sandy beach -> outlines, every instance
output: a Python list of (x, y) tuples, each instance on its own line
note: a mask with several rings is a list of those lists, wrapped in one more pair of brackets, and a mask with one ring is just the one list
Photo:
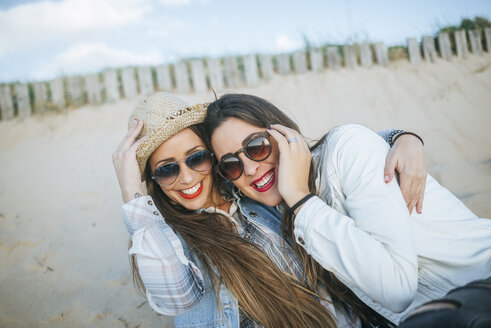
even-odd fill
[[(128, 235), (120, 217), (121, 197), (110, 157), (126, 131), (128, 115), (140, 99), (98, 106), (87, 106), (61, 113), (0, 122), (0, 271), (0, 327), (172, 327), (172, 319), (157, 315), (148, 305), (145, 298), (137, 294), (132, 283), (127, 253)], [(218, 95), (229, 92), (251, 93), (266, 98), (293, 116), (307, 137), (317, 139), (331, 128), (344, 123), (360, 123), (374, 130), (398, 128), (416, 132), (424, 139), (429, 172), (444, 186), (456, 194), (478, 216), (491, 218), (491, 55), (486, 54), (482, 57), (471, 56), (463, 61), (455, 57), (449, 62), (439, 60), (433, 64), (424, 63), (414, 66), (405, 61), (391, 63), (390, 68), (374, 67), (275, 77), (259, 86), (230, 90), (217, 90)], [(211, 92), (179, 95), (190, 104), (213, 100)]]

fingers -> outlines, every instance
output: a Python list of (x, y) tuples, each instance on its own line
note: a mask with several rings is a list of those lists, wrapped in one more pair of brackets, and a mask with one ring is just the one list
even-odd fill
[(384, 179), (385, 183), (387, 183), (391, 182), (394, 176), (395, 172), (396, 164), (396, 160), (390, 153), (386, 160), (386, 164), (384, 168)]
[(267, 129), (268, 132), (275, 140), (277, 142), (280, 153), (281, 154), (285, 154), (289, 149), (289, 145), (284, 135), (277, 131), (272, 129)]
[(417, 197), (416, 210), (418, 214), (422, 214), (422, 209), (423, 205), (424, 195), (426, 184), (426, 175), (422, 180), (420, 184), (419, 190), (417, 192), (416, 199)]
[(416, 205), (416, 210), (418, 214), (422, 214), (423, 202), (423, 196), (421, 196), (418, 201)]
[(133, 144), (131, 147), (132, 151), (134, 151), (136, 152), (145, 141), (146, 141), (148, 136), (145, 136), (141, 138), (135, 142)]
[(142, 129), (144, 124), (143, 125), (143, 120), (139, 120), (135, 119), (133, 126), (129, 128), (128, 132), (121, 142), (119, 146), (119, 148), (121, 148), (125, 149), (131, 147), (131, 146), (135, 141), (136, 137), (138, 136)]
[[(290, 146), (294, 147), (298, 146), (303, 149), (309, 149), (308, 145), (304, 138), (303, 137), (299, 132), (295, 130), (279, 124), (272, 124), (271, 126), (271, 130), (267, 130), (270, 131), (277, 131), (282, 135), (285, 140)], [(287, 141), (292, 140), (293, 142), (289, 142)], [(293, 141), (293, 139), (296, 139), (296, 141)]]

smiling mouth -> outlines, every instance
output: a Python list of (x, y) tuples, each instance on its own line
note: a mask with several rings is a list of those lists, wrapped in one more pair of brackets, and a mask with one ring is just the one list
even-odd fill
[(203, 185), (202, 182), (200, 182), (198, 183), (192, 187), (187, 189), (179, 190), (178, 192), (181, 196), (182, 197), (186, 199), (192, 199), (200, 195), (203, 189)]
[(270, 189), (273, 185), (275, 181), (275, 176), (274, 169), (272, 169), (266, 173), (260, 178), (256, 180), (252, 183), (249, 185), (257, 191), (262, 192), (264, 192)]

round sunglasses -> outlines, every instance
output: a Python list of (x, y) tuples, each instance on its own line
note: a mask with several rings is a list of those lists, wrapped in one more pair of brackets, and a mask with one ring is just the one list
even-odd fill
[(184, 161), (187, 166), (191, 169), (198, 172), (203, 172), (208, 170), (212, 165), (213, 159), (213, 154), (208, 150), (204, 149), (193, 153), (189, 155), (185, 158), (180, 160), (167, 163), (161, 166), (157, 167), (153, 173), (152, 178), (161, 186), (168, 186), (174, 183), (179, 175), (180, 169), (179, 163)]
[(220, 160), (217, 166), (218, 173), (224, 178), (231, 181), (238, 179), (242, 174), (244, 170), (244, 166), (243, 162), (238, 155), (242, 152), (250, 159), (257, 162), (263, 161), (268, 158), (272, 151), (272, 145), (270, 141), (268, 133), (255, 134), (250, 141), (244, 140), (245, 146), (233, 154), (225, 154)]

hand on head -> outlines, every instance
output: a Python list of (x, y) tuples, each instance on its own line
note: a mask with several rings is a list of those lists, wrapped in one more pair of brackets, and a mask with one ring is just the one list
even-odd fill
[(305, 196), (310, 193), (308, 185), (309, 173), (312, 156), (308, 145), (301, 134), (297, 131), (279, 124), (272, 124), (268, 132), (274, 139), (278, 145), (279, 152), (278, 175), (278, 188), (280, 193), (285, 201), (290, 207)]
[(143, 121), (135, 119), (133, 124), (124, 137), (113, 154), (112, 159), (121, 190), (124, 204), (131, 201), (136, 193), (143, 194), (141, 175), (136, 156), (136, 152), (146, 139), (146, 136), (137, 140), (136, 139), (143, 127)]

